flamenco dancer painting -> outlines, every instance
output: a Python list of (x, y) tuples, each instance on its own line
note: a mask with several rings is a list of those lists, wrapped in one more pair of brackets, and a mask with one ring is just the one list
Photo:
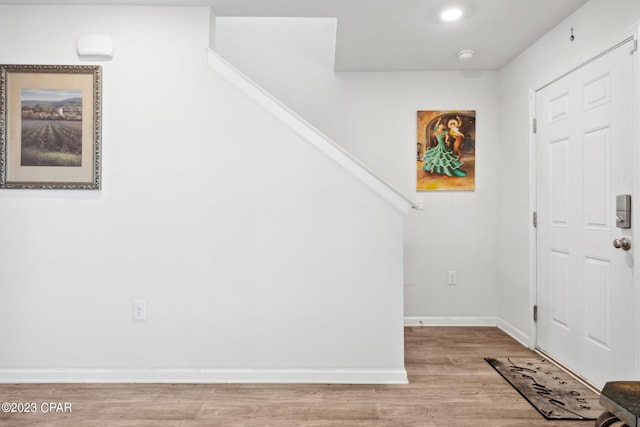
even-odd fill
[(475, 186), (475, 111), (418, 111), (417, 178), (417, 190), (454, 190), (473, 191)]

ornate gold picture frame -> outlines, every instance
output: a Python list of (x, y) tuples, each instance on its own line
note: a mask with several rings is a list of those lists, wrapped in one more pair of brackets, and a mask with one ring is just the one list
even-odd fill
[(100, 66), (63, 65), (0, 65), (0, 189), (101, 189), (101, 119), (102, 83)]

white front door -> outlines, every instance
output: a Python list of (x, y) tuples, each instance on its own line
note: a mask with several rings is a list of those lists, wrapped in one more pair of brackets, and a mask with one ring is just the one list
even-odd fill
[[(634, 116), (634, 61), (630, 41), (536, 92), (536, 157), (538, 226), (537, 231), (537, 347), (596, 386), (601, 387), (608, 381), (637, 378), (636, 345), (640, 329), (636, 323), (632, 255), (640, 243), (632, 241), (632, 248), (627, 251), (613, 247), (613, 239), (632, 238), (631, 229), (621, 229), (616, 226), (616, 195), (633, 194), (634, 120), (640, 119)], [(640, 227), (640, 215), (633, 214), (633, 227)]]

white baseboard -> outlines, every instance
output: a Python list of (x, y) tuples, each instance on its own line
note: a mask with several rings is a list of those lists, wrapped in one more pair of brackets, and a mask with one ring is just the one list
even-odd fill
[(527, 334), (499, 317), (489, 317), (405, 317), (405, 326), (490, 326), (497, 327), (520, 343), (526, 347), (529, 347), (529, 338)]
[(405, 369), (273, 369), (182, 369), (166, 370), (162, 369), (118, 370), (84, 369), (0, 369), (0, 383), (186, 383), (303, 383), (348, 384), (408, 384), (408, 377)]
[(499, 319), (497, 327), (520, 343), (525, 347), (529, 347), (529, 336), (524, 332), (503, 319)]
[(405, 317), (405, 326), (497, 326), (499, 319), (496, 317)]

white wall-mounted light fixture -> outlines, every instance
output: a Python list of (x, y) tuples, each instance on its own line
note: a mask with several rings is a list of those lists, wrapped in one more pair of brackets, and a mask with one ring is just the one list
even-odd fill
[(475, 54), (475, 51), (470, 49), (465, 49), (467, 50), (462, 50), (457, 53), (457, 55), (458, 59), (462, 62), (468, 62), (472, 60)]
[(113, 41), (111, 37), (107, 35), (83, 35), (78, 37), (77, 42), (77, 53), (80, 58), (81, 59), (87, 60), (104, 61), (113, 59), (115, 49)]
[(461, 8), (456, 7), (452, 7), (446, 9), (441, 12), (440, 16), (443, 21), (455, 21), (459, 19), (463, 16), (464, 12)]

